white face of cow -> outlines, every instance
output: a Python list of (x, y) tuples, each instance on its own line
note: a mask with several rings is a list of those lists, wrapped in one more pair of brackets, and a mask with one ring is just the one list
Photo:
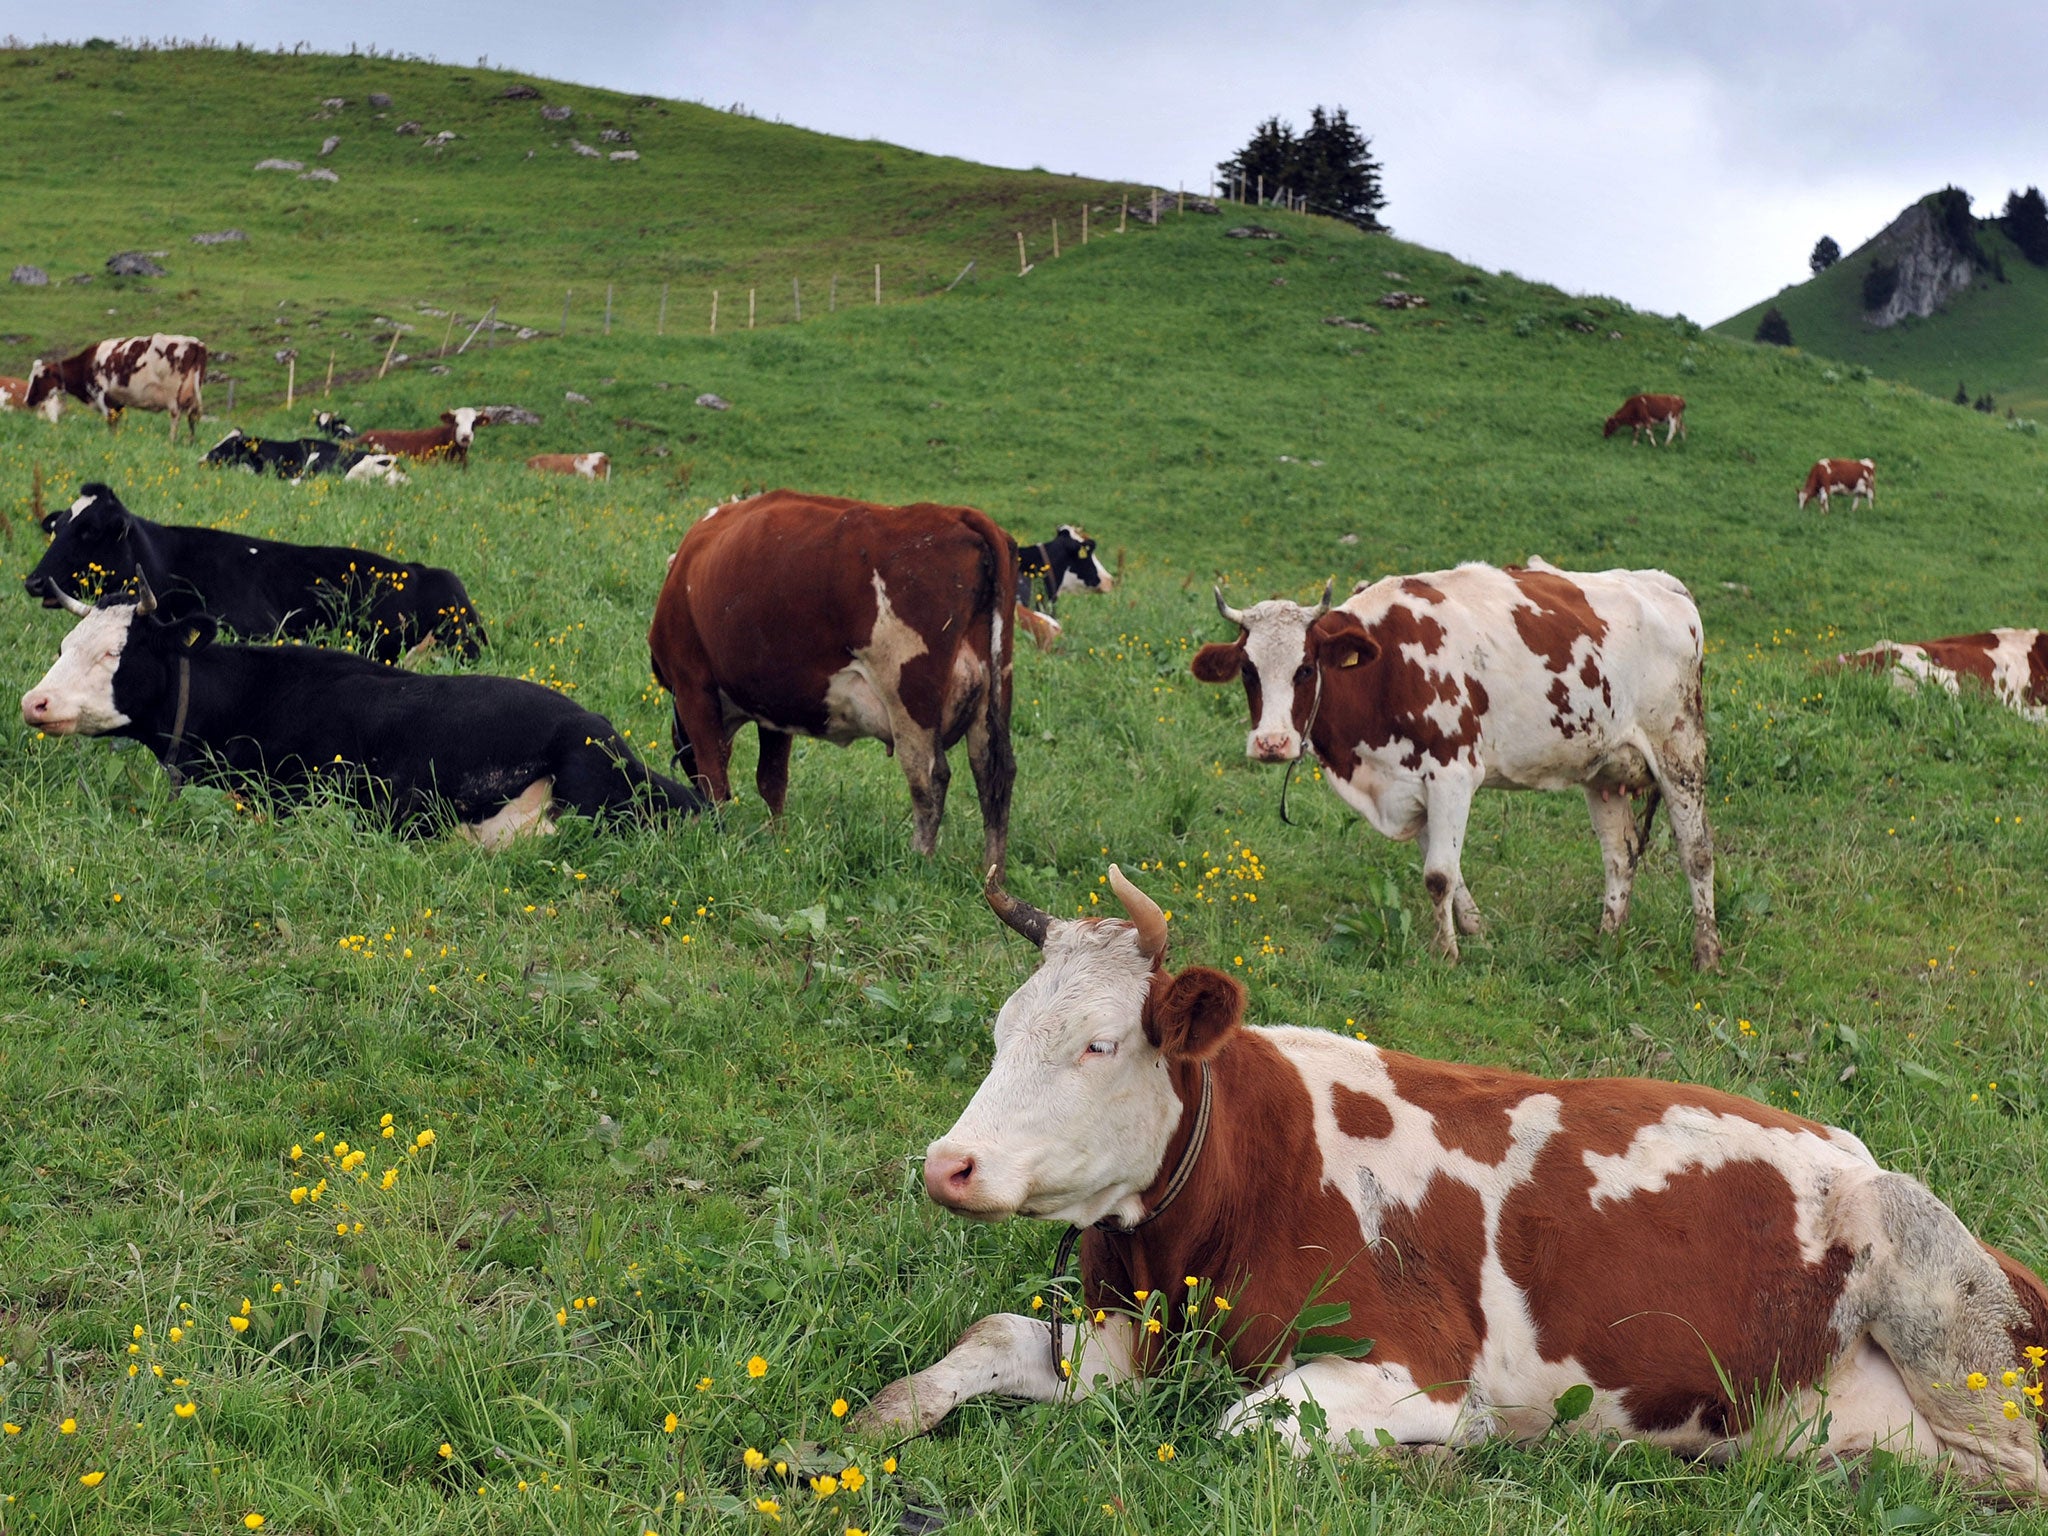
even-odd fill
[(475, 429), (481, 415), (477, 408), (462, 407), (447, 413), (447, 418), (455, 430), (454, 437), (456, 444), (465, 448), (472, 444)]
[(1306, 744), (1295, 722), (1297, 697), (1313, 701), (1316, 677), (1308, 658), (1308, 636), (1310, 628), (1328, 606), (1309, 607), (1283, 599), (1271, 599), (1242, 610), (1235, 616), (1244, 629), (1242, 665), (1249, 673), (1259, 706), (1247, 739), (1247, 755), (1256, 761), (1291, 762), (1302, 756)]
[(38, 685), (22, 697), (22, 712), (25, 723), (51, 735), (98, 735), (119, 729), (130, 720), (114, 706), (114, 678), (138, 611), (135, 604), (124, 603), (88, 611), (62, 642), (58, 659)]

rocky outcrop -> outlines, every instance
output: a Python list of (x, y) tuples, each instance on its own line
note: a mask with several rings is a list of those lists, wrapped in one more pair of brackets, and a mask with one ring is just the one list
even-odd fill
[(1883, 280), (1869, 284), (1866, 292), (1878, 302), (1865, 301), (1864, 321), (1877, 328), (1890, 328), (1909, 316), (1924, 318), (1938, 311), (1952, 295), (1966, 288), (1979, 275), (1981, 256), (1972, 239), (1967, 250), (1959, 241), (1940, 201), (1944, 194), (1935, 194), (1909, 207), (1843, 264), (1866, 275), (1873, 269), (1893, 268), (1897, 277), (1886, 294)]

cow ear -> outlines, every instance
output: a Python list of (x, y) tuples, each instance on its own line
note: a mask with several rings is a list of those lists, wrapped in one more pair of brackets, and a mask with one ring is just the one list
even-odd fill
[(45, 534), (54, 535), (64, 514), (64, 508), (46, 515), (41, 521), (39, 526)]
[(1221, 1049), (1230, 1032), (1241, 1022), (1246, 992), (1234, 978), (1210, 968), (1192, 965), (1163, 985), (1154, 984), (1146, 1016), (1146, 1035), (1170, 1061), (1205, 1061)]
[(1332, 612), (1317, 621), (1314, 627), (1318, 668), (1325, 670), (1354, 668), (1375, 661), (1382, 649), (1367, 633), (1355, 616), (1344, 612)]
[(1195, 678), (1206, 683), (1219, 684), (1226, 683), (1239, 676), (1243, 658), (1243, 644), (1239, 641), (1230, 643), (1209, 643), (1200, 648), (1191, 660), (1190, 669)]
[(209, 615), (197, 614), (179, 623), (176, 627), (176, 638), (179, 649), (187, 653), (196, 653), (211, 644), (217, 638), (218, 628), (216, 620)]
[(444, 411), (440, 416), (441, 423), (452, 426), (455, 425), (455, 417), (451, 411)]

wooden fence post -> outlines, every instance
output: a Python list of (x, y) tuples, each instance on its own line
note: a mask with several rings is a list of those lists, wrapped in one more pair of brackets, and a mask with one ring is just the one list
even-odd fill
[(289, 355), (287, 360), (288, 372), (287, 395), (285, 406), (288, 410), (293, 407), (295, 390), (295, 379), (296, 351)]
[(945, 292), (951, 292), (973, 269), (976, 264), (975, 260), (971, 259), (951, 283), (946, 286)]
[(1054, 259), (1058, 259), (1060, 255), (1059, 230), (1059, 222), (1055, 217), (1052, 221), (1052, 250)]
[(748, 329), (755, 329), (756, 299), (756, 292), (755, 288), (749, 288)]
[(608, 282), (604, 322), (604, 334), (608, 336), (611, 332), (611, 327), (614, 283)]
[(326, 380), (323, 390), (323, 397), (331, 394), (331, 387), (335, 366), (335, 353), (331, 349), (329, 363), (326, 376)]
[(494, 299), (483, 316), (465, 339), (464, 343), (457, 349), (457, 356), (462, 355), (473, 341), (478, 333), (483, 330), (485, 326), (491, 323), (496, 309), (496, 303)]
[(710, 321), (710, 334), (715, 335), (717, 326), (719, 297), (718, 290), (714, 289), (712, 293)]
[(387, 349), (386, 356), (379, 370), (377, 377), (381, 379), (386, 375), (396, 348), (399, 337), (401, 333), (395, 321), (393, 335)]
[(882, 301), (881, 265), (877, 263), (874, 268), (874, 302), (878, 306)]
[(1019, 273), (1020, 277), (1027, 274), (1030, 268), (1026, 256), (1026, 244), (1023, 232), (1019, 229), (1016, 233), (1019, 261)]
[(665, 316), (666, 306), (669, 290), (669, 284), (665, 281), (662, 287), (657, 322), (657, 336), (663, 335), (665, 326)]
[(444, 329), (444, 340), (438, 356), (446, 357), (449, 343), (452, 338), (452, 331), (456, 317), (455, 312), (451, 310), (448, 317), (448, 324)]
[(793, 301), (795, 321), (800, 324), (802, 317), (801, 302), (800, 278), (793, 278)]

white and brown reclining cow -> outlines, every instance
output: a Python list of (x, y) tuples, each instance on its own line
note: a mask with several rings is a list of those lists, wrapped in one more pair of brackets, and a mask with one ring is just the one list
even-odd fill
[[(1533, 1441), (1553, 1427), (1555, 1401), (1580, 1383), (1594, 1389), (1582, 1426), (1713, 1458), (1804, 1441), (1842, 1456), (1875, 1448), (1949, 1462), (1967, 1479), (2046, 1493), (2040, 1425), (2021, 1386), (2039, 1373), (2025, 1352), (2048, 1346), (2048, 1290), (2031, 1271), (1983, 1244), (1923, 1184), (1880, 1168), (1857, 1137), (1715, 1089), (1635, 1079), (1556, 1081), (1408, 1056), (1315, 1028), (1243, 1026), (1244, 989), (1230, 976), (1198, 966), (1167, 971), (1164, 915), (1112, 865), (1108, 880), (1131, 920), (1056, 920), (989, 885), (991, 905), (1044, 951), (1041, 965), (999, 1010), (992, 1067), (954, 1126), (925, 1155), (925, 1189), (943, 1207), (982, 1220), (1021, 1215), (1087, 1228), (1081, 1247), (1084, 1320), (1053, 1335), (1042, 1317), (984, 1316), (939, 1362), (882, 1390), (856, 1421), (869, 1434), (922, 1433), (977, 1394), (1060, 1402), (1146, 1375), (1189, 1331), (1189, 1277), (1208, 1343), (1224, 1352), (1249, 1393), (1223, 1416), (1226, 1432), (1267, 1421), (1301, 1449), (1300, 1404), (1318, 1404), (1330, 1443), (1461, 1446), (1491, 1435)], [(1300, 1339), (1335, 1332), (1372, 1343), (1310, 1358)], [(1301, 1325), (1310, 1302), (1349, 1307), (1342, 1324)]]
[[(1714, 907), (1712, 839), (1705, 808), (1706, 735), (1701, 687), (1702, 634), (1698, 612), (1682, 582), (1660, 570), (1568, 573), (1534, 559), (1527, 567), (1477, 565), (1362, 585), (1338, 608), (1274, 599), (1236, 611), (1217, 593), (1219, 611), (1242, 630), (1235, 643), (1204, 645), (1191, 662), (1196, 678), (1216, 684), (1243, 677), (1253, 721), (1246, 752), (1256, 761), (1291, 762), (1312, 746), (1335, 792), (1385, 836), (1421, 840), (1426, 885), (1435, 909), (1435, 946), (1455, 961), (1458, 932), (1479, 933), (1483, 926), (1459, 865), (1473, 796), (1480, 787), (1584, 791), (1603, 854), (1606, 884), (1601, 931), (1617, 931), (1626, 920), (1634, 875), (1659, 793), (1665, 801), (1692, 897), (1695, 965), (1712, 970), (1721, 954)], [(1632, 815), (1634, 795), (1650, 792), (1640, 825)]]
[(1908, 692), (1916, 691), (1920, 684), (1931, 681), (1952, 695), (1960, 693), (1961, 679), (1969, 678), (1988, 688), (1999, 701), (2034, 723), (2048, 723), (2048, 630), (2003, 628), (1974, 634), (1916, 643), (1884, 641), (1860, 651), (1837, 656), (1834, 667), (1858, 667), (1875, 672), (1889, 671), (1895, 685)]

